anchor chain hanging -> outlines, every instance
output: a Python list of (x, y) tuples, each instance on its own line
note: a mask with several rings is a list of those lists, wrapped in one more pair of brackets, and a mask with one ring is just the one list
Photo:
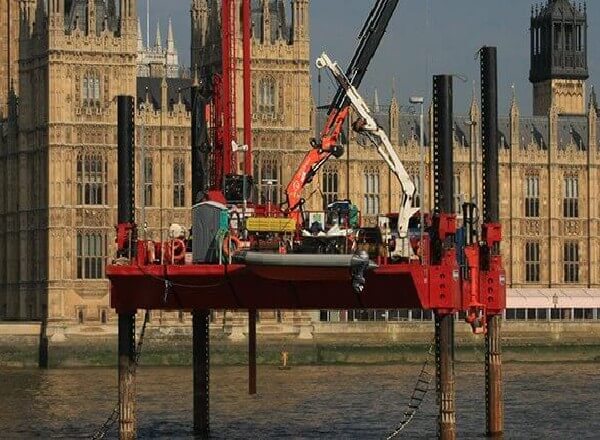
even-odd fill
[(428, 350), (427, 357), (422, 367), (405, 412), (404, 413), (403, 418), (396, 428), (386, 439), (389, 440), (396, 438), (411, 422), (420, 408), (430, 388), (434, 375), (431, 371), (431, 362), (434, 356), (434, 349), (435, 343), (432, 343)]

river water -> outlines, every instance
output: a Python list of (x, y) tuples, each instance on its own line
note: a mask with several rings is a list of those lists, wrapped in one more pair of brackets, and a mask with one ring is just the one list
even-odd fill
[[(420, 365), (382, 366), (295, 367), (287, 372), (273, 367), (259, 367), (258, 396), (247, 396), (246, 369), (239, 367), (214, 367), (211, 376), (212, 433), (216, 439), (252, 439), (275, 438), (302, 439), (382, 439), (400, 419), (419, 371)], [(103, 421), (114, 407), (116, 396), (116, 369), (66, 369), (46, 371), (28, 370), (0, 370), (0, 439), (56, 438), (87, 438)], [(506, 439), (600, 439), (600, 364), (510, 364), (505, 366)], [(191, 439), (191, 368), (145, 368), (141, 367), (138, 377), (139, 438)], [(484, 431), (485, 417), (483, 365), (457, 365), (457, 410), (459, 438), (481, 438)], [(417, 416), (400, 438), (429, 439), (435, 436), (435, 393), (431, 390)], [(108, 438), (115, 438), (116, 431), (112, 430)]]

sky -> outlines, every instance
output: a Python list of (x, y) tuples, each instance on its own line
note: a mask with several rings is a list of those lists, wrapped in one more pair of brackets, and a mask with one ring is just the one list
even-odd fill
[[(389, 102), (393, 82), (400, 104), (408, 106), (408, 98), (415, 95), (424, 96), (428, 101), (431, 94), (431, 77), (435, 74), (459, 74), (468, 81), (455, 80), (455, 113), (465, 113), (468, 109), (473, 92), (473, 81), (477, 81), (475, 87), (479, 87), (479, 62), (475, 58), (477, 50), (484, 45), (497, 46), (499, 67), (499, 104), (501, 113), (506, 114), (511, 100), (513, 83), (519, 102), (522, 115), (532, 114), (532, 88), (528, 80), (529, 64), (529, 22), (532, 0), (400, 0), (398, 8), (360, 90), (362, 95), (371, 99), (376, 87), (382, 106)], [(311, 0), (311, 56), (313, 60), (324, 50), (344, 67), (349, 62), (357, 42), (356, 37), (375, 0)], [(191, 0), (150, 0), (151, 41), (154, 41), (157, 19), (162, 23), (162, 36), (166, 37), (166, 22), (172, 17), (181, 64), (189, 65), (190, 11)], [(600, 41), (600, 0), (588, 1), (589, 42)], [(600, 87), (600, 44), (588, 50), (590, 75), (587, 88), (595, 83)], [(321, 84), (321, 104), (336, 90), (325, 77)], [(145, 32), (146, 0), (138, 0), (138, 6)], [(319, 94), (313, 67), (313, 93), (316, 101)]]

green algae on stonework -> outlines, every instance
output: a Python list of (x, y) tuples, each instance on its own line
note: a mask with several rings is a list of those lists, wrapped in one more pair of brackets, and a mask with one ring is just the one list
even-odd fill
[[(289, 366), (302, 365), (376, 365), (421, 363), (426, 359), (429, 348), (429, 344), (382, 344), (378, 345), (297, 343), (297, 345), (288, 341), (284, 344), (273, 343), (258, 345), (257, 360), (258, 365), (271, 365), (276, 366), (281, 364), (281, 351), (285, 350), (288, 354), (288, 362)], [(577, 345), (569, 344), (524, 344), (522, 345), (508, 345), (502, 348), (502, 359), (504, 363), (519, 362), (538, 362), (542, 363), (563, 362), (600, 362), (600, 344)], [(49, 344), (49, 364), (51, 368), (94, 367), (115, 367), (117, 363), (117, 348), (116, 341), (105, 340), (81, 344)], [(165, 339), (159, 342), (150, 340), (145, 342), (140, 364), (144, 366), (192, 366), (192, 352), (191, 345), (183, 344), (169, 345)], [(38, 358), (38, 347), (31, 343), (0, 345), (0, 367), (9, 368), (29, 368), (37, 366)], [(218, 366), (244, 366), (248, 364), (247, 344), (214, 344), (211, 348), (211, 364)], [(455, 348), (455, 361), (462, 363), (477, 363), (485, 361), (483, 339), (479, 345), (460, 345)]]

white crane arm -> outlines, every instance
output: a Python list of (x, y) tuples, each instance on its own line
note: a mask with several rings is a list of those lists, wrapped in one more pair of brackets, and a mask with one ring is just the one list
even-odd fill
[(333, 62), (325, 52), (317, 60), (316, 64), (319, 69), (328, 68), (340, 86), (344, 88), (353, 108), (360, 117), (360, 124), (355, 124), (355, 130), (365, 134), (376, 147), (377, 151), (398, 179), (402, 192), (398, 222), (398, 233), (400, 238), (405, 238), (408, 233), (409, 220), (420, 209), (412, 207), (413, 199), (416, 188), (391, 143), (387, 134), (375, 121), (368, 106), (337, 63)]

